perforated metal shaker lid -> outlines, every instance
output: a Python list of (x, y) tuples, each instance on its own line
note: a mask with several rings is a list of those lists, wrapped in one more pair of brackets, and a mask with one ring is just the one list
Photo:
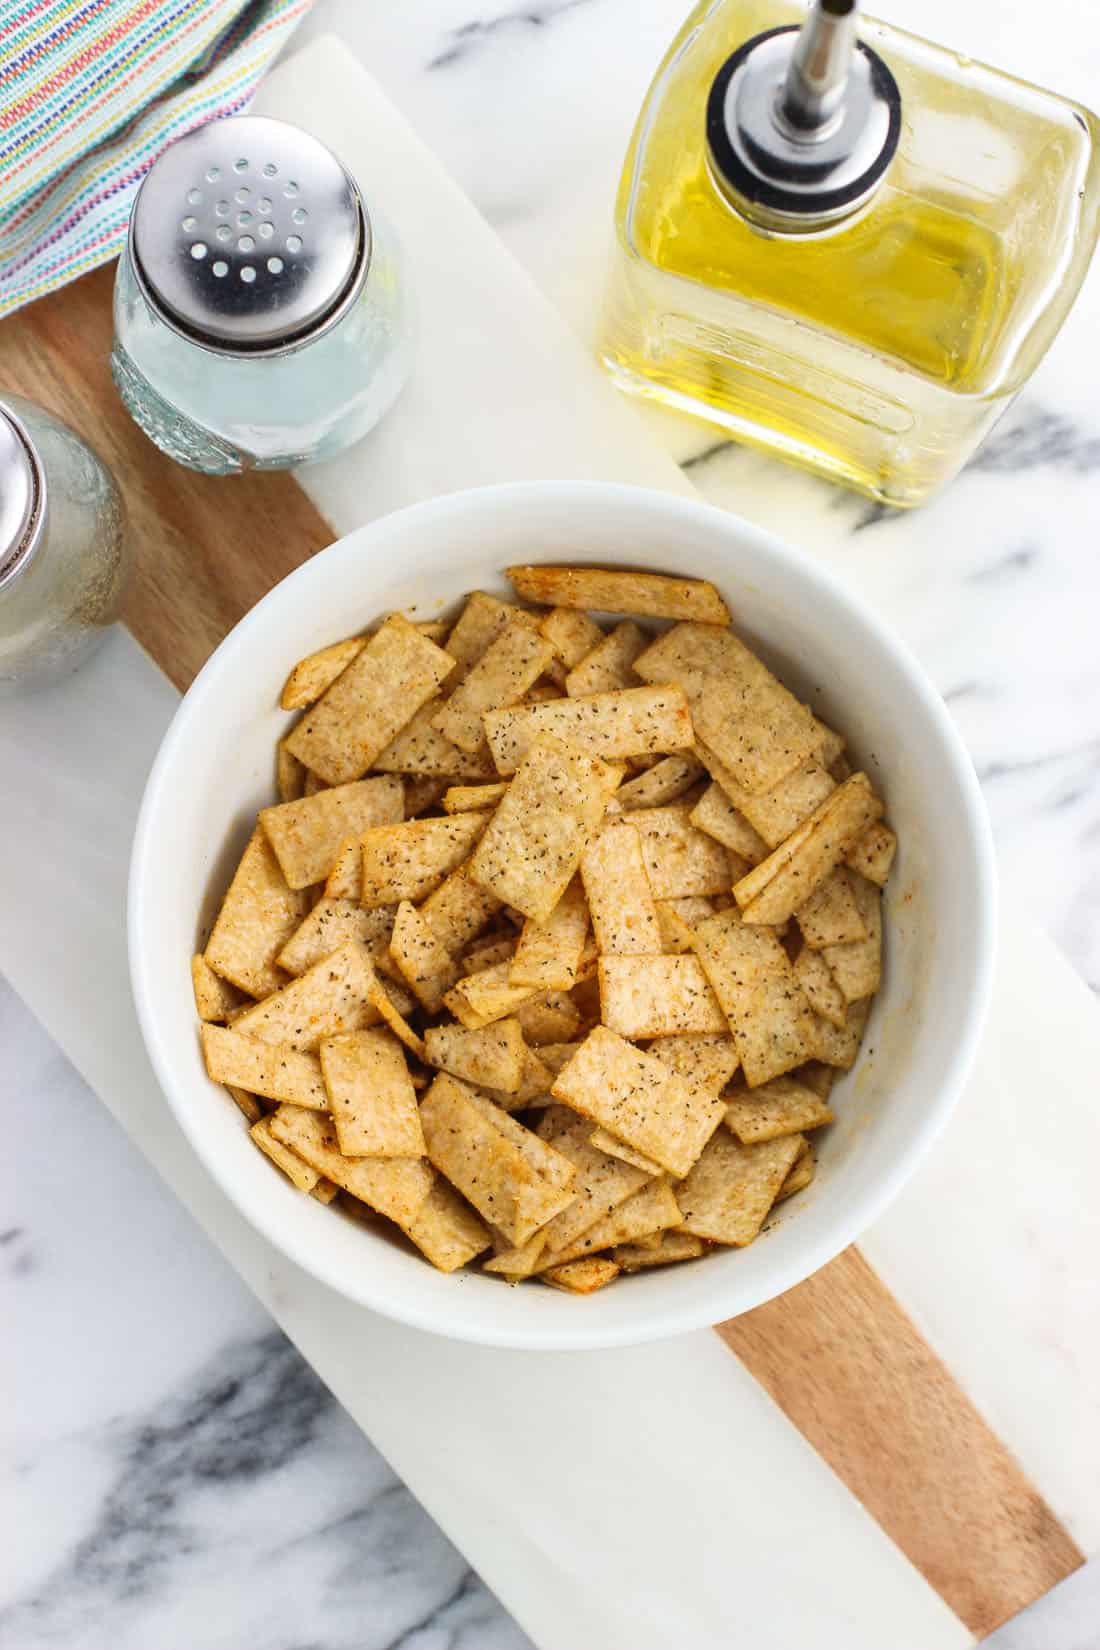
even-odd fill
[(150, 304), (170, 326), (209, 349), (232, 355), (276, 354), (309, 341), (341, 319), (356, 298), (367, 275), (371, 253), (371, 223), (357, 186), (333, 153), (311, 135), (288, 123), (264, 117), (243, 116), (212, 122), (171, 144), (154, 163), (138, 194), (131, 217), (129, 247), (136, 278)]
[(43, 468), (29, 436), (21, 422), (10, 409), (0, 403), (0, 592), (25, 568), (39, 543), (44, 530), (46, 510), (46, 480)]
[(712, 84), (707, 110), (707, 148), (716, 182), (733, 205), (759, 227), (778, 233), (808, 233), (841, 221), (865, 205), (884, 178), (897, 149), (901, 128), (901, 96), (896, 82), (884, 60), (855, 37), (857, 0), (813, 0), (803, 25), (770, 30), (745, 42), (723, 65)]

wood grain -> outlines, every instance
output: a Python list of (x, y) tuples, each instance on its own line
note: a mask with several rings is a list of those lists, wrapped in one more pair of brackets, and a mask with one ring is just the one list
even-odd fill
[(109, 365), (113, 266), (102, 268), (0, 324), (0, 389), (18, 392), (55, 412), (89, 441), (116, 475), (126, 499), (137, 564), (124, 615), (128, 627), (180, 690), (186, 687), (226, 632), (283, 576), (332, 540), (333, 533), (289, 474), (268, 472), (221, 478), (203, 476), (180, 467), (158, 451), (130, 420), (111, 381)]
[(753, 1312), (717, 1326), (717, 1332), (950, 1607), (977, 1635), (985, 1634), (1049, 1590), (1084, 1561), (1071, 1537), (858, 1251), (852, 1247), (806, 1282)]
[[(1071, 1538), (861, 1256), (851, 1249), (810, 1280), (778, 1300), (717, 1328), (724, 1340), (949, 1605), (974, 1632), (983, 1634), (1048, 1590), (1083, 1561)], [(234, 623), (278, 580), (332, 539), (329, 528), (288, 474), (269, 473), (212, 479), (184, 470), (160, 454), (132, 424), (114, 389), (109, 371), (113, 269), (96, 272), (0, 324), (0, 385), (46, 405), (85, 436), (116, 473), (128, 504), (138, 566), (126, 611), (127, 625), (177, 687), (183, 690)]]

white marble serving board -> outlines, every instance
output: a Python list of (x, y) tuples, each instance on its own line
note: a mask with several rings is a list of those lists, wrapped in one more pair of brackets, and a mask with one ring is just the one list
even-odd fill
[[(451, 1346), (353, 1310), (288, 1266), (239, 1220), (197, 1167), (157, 1092), (138, 1039), (126, 988), (121, 906), (129, 833), (145, 770), (175, 700), (170, 688), (125, 635), (75, 682), (0, 715), (0, 769), (14, 781), (0, 879), (0, 965), (63, 1048), (397, 1470), (543, 1647), (639, 1650), (680, 1642), (718, 1650), (738, 1626), (760, 1646), (867, 1646), (930, 1650), (969, 1642), (967, 1634), (714, 1338), (706, 1333), (650, 1350), (539, 1359)], [(1082, 1441), (1098, 1437), (1088, 1372), (1096, 1354), (1096, 1310), (1089, 1325), (1089, 1178), (1099, 1133), (1076, 1073), (1096, 1069), (1100, 1035), (1088, 996), (1044, 940), (1009, 924), (998, 983), (998, 1006), (978, 1076), (940, 1150), (864, 1247), (1084, 1546), (1096, 1543), (1100, 1507)], [(328, 44), (280, 69), (265, 89), (263, 107), (298, 119), (339, 148), (395, 220), (413, 254), (425, 317), (425, 349), (414, 393), (382, 432), (344, 464), (301, 478), (341, 529), (412, 498), (475, 480), (534, 474), (604, 474), (676, 487), (684, 483), (457, 192), (372, 85)], [(1056, 1098), (1067, 1140), (1040, 1126), (1035, 1085)], [(1020, 1393), (1041, 1386), (1045, 1401), (1024, 1416)], [(661, 1495), (678, 1508), (674, 1526), (656, 1515)], [(485, 401), (494, 421), (483, 437), (474, 416)], [(860, 1576), (858, 1595), (836, 1587), (844, 1574)], [(974, 1299), (983, 1302), (982, 1335), (974, 1336)], [(64, 910), (65, 924), (42, 921), (42, 910)], [(1052, 1267), (1064, 1291), (1051, 1299)]]

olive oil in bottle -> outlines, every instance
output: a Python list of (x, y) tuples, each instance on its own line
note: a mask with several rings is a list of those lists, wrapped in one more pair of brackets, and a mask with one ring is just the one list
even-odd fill
[(617, 245), (605, 316), (603, 358), (619, 387), (709, 419), (737, 438), (897, 506), (917, 504), (959, 470), (1043, 356), (1079, 289), (1100, 229), (1099, 123), (1084, 109), (869, 19), (856, 39), (856, 0), (815, 0), (809, 11), (786, 0), (702, 0), (673, 43), (642, 109), (626, 159), (616, 211)]

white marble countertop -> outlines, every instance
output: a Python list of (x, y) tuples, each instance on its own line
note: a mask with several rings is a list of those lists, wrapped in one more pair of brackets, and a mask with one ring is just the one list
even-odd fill
[[(527, 1642), (148, 1168), (11, 991), (0, 990), (0, 1031), (16, 1154), (4, 1154), (0, 1255), (5, 1330), (19, 1361), (7, 1360), (0, 1493), (16, 1505), (0, 1565), (0, 1650), (185, 1650), (307, 1650), (510, 1650)], [(1100, 980), (1100, 652), (1094, 639), (1100, 572), (1093, 541), (1100, 503), (1100, 424), (1095, 413), (1093, 364), (1100, 341), (1100, 275), (1095, 274), (1044, 367), (975, 463), (938, 502), (900, 519), (681, 424), (666, 424), (667, 439), (707, 496), (843, 563), (909, 638), (956, 715), (983, 779), (1007, 880), (1095, 988)], [(353, 0), (320, 0), (300, 38), (334, 29), (352, 46), (542, 286), (583, 329), (606, 249), (607, 202), (631, 114), (683, 9), (682, 0), (545, 0), (471, 10), (468, 0), (405, 0), (399, 12)], [(930, 0), (921, 17), (923, 31), (1089, 101), (1100, 69), (1100, 23), (1084, 30), (1075, 0), (1049, 0), (1038, 35), (1032, 9), (978, 0), (966, 11)], [(1071, 1650), (1071, 1627), (1043, 1640), (1043, 1650)], [(126, 1289), (104, 1285), (125, 1268)], [(878, 10), (901, 21), (898, 0)]]

